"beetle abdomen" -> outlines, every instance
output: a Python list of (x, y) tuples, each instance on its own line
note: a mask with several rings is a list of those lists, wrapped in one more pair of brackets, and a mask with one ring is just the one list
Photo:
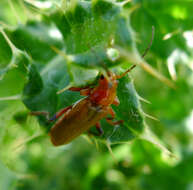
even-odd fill
[(96, 123), (107, 115), (108, 111), (107, 112), (108, 107), (105, 107), (105, 109), (100, 106), (93, 106), (88, 98), (85, 98), (80, 101), (72, 107), (72, 109), (67, 112), (62, 118), (57, 121), (55, 125), (51, 128), (50, 133), (52, 143), (56, 146), (69, 143), (71, 141), (75, 138), (79, 136), (86, 131), (91, 127), (95, 125)]

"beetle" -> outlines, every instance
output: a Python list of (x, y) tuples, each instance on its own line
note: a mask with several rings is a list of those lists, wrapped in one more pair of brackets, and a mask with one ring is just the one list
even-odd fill
[[(64, 108), (57, 112), (53, 117), (48, 120), (51, 121), (57, 120), (55, 124), (50, 128), (49, 135), (51, 139), (52, 145), (57, 146), (67, 144), (83, 133), (89, 130), (92, 126), (96, 126), (97, 132), (98, 130), (98, 135), (102, 135), (103, 131), (100, 124), (100, 119), (105, 118), (107, 122), (113, 125), (122, 124), (123, 120), (116, 121), (112, 121), (115, 117), (115, 113), (111, 106), (112, 104), (118, 106), (119, 102), (116, 92), (118, 81), (117, 79), (120, 79), (133, 69), (137, 65), (134, 65), (126, 71), (121, 75), (116, 75), (108, 70), (107, 74), (107, 78), (103, 75), (100, 76), (97, 86), (92, 88), (90, 87), (79, 88), (77, 87), (72, 87), (68, 90), (75, 91), (79, 91), (81, 95), (86, 96), (86, 97), (82, 99), (70, 106)], [(48, 112), (40, 112), (31, 112), (32, 115), (48, 115)], [(111, 115), (111, 118), (106, 116)]]

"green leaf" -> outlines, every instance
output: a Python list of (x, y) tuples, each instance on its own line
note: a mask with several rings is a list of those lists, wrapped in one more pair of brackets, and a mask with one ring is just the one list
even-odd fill
[(134, 37), (133, 39), (134, 34), (131, 28), (129, 19), (128, 18), (120, 17), (119, 18), (117, 22), (117, 29), (115, 37), (115, 43), (128, 50), (131, 51), (133, 50), (134, 42)]
[(137, 134), (142, 132), (144, 128), (144, 122), (141, 108), (137, 93), (133, 85), (131, 78), (127, 76), (124, 77), (119, 80), (119, 82), (117, 92), (119, 100), (120, 100), (120, 105), (117, 107), (114, 106), (113, 108), (115, 109), (117, 117), (118, 118), (122, 120), (124, 120), (124, 125), (128, 127), (131, 131)]
[(51, 46), (55, 46), (59, 48), (62, 47), (62, 39), (61, 35), (57, 29), (52, 25), (48, 23), (38, 22), (34, 21), (30, 21), (25, 25), (19, 25), (13, 30), (9, 30), (7, 31), (10, 38), (13, 43), (20, 49), (27, 52), (33, 59), (33, 60), (38, 61), (45, 64), (49, 60), (54, 57), (55, 53), (51, 48)]
[(123, 124), (119, 125), (121, 126), (115, 127), (114, 128), (113, 132), (107, 139), (111, 144), (124, 143), (128, 142), (136, 138), (136, 135), (128, 128)]
[(28, 78), (28, 82), (25, 87), (23, 93), (24, 96), (32, 96), (37, 95), (42, 91), (43, 85), (41, 78), (34, 64), (32, 64), (31, 66), (30, 64)]
[(121, 8), (111, 2), (103, 1), (95, 1), (94, 3), (83, 1), (78, 1), (75, 6), (69, 6), (64, 14), (61, 10), (56, 11), (50, 15), (51, 20), (55, 23), (58, 28), (63, 35), (66, 51), (68, 53), (80, 53), (85, 51), (98, 44), (104, 44), (109, 42), (111, 38), (114, 33), (116, 25), (117, 16)]

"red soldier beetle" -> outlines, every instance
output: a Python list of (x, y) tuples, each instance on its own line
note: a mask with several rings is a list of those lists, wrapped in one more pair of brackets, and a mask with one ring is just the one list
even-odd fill
[[(100, 76), (97, 86), (92, 88), (88, 87), (80, 88), (76, 87), (72, 87), (68, 90), (75, 91), (79, 91), (81, 95), (86, 96), (86, 97), (80, 100), (72, 105), (65, 108), (61, 110), (53, 117), (48, 121), (53, 121), (58, 119), (50, 130), (49, 135), (53, 144), (53, 145), (57, 146), (70, 143), (74, 139), (90, 129), (92, 126), (96, 126), (97, 132), (98, 130), (99, 135), (103, 135), (103, 131), (100, 125), (100, 119), (105, 118), (107, 122), (113, 125), (122, 124), (123, 120), (116, 121), (112, 121), (115, 117), (115, 113), (111, 106), (112, 104), (118, 106), (119, 102), (116, 92), (117, 87), (118, 83), (117, 79), (120, 79), (133, 69), (137, 65), (134, 65), (121, 75), (116, 75), (109, 71), (107, 73), (108, 77), (104, 77), (104, 75)], [(49, 114), (46, 112), (31, 112), (32, 115), (38, 115), (42, 114), (47, 116)], [(107, 117), (109, 115), (112, 117)]]

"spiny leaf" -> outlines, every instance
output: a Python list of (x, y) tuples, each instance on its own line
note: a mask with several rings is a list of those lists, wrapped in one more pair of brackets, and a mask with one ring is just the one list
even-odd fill
[(44, 24), (43, 22), (30, 21), (25, 25), (19, 25), (13, 30), (8, 30), (7, 32), (12, 42), (20, 49), (27, 52), (33, 59), (33, 60), (38, 61), (44, 63), (54, 57), (55, 53), (51, 50), (50, 46), (52, 46), (61, 47), (62, 43), (62, 37), (59, 31), (52, 25), (48, 24)]
[(28, 78), (28, 82), (25, 87), (23, 92), (24, 96), (32, 96), (37, 95), (41, 92), (43, 88), (43, 84), (40, 76), (34, 64), (33, 64), (31, 65), (30, 65), (29, 69)]
[(140, 132), (139, 133), (143, 131), (144, 125), (143, 116), (141, 110), (140, 102), (139, 102), (137, 94), (132, 82), (131, 77), (130, 79), (127, 75), (119, 80), (118, 91), (117, 89), (118, 95), (118, 97), (120, 101), (120, 105), (117, 107), (114, 106), (114, 108), (116, 112), (118, 118), (124, 120), (124, 125), (125, 125), (133, 131), (137, 132), (136, 133)]
[(97, 44), (103, 44), (108, 43), (114, 33), (116, 25), (116, 21), (119, 11), (119, 7), (110, 2), (104, 1), (95, 1), (94, 3), (90, 2), (82, 1), (83, 2), (78, 1), (77, 5), (72, 10), (72, 7), (67, 8), (64, 14), (61, 10), (56, 11), (50, 15), (51, 20), (54, 22), (63, 35), (64, 40), (67, 53), (79, 53), (83, 52), (93, 46)]
[(4, 31), (3, 29), (0, 29), (1, 34), (3, 35), (4, 39), (7, 43), (7, 44), (10, 48), (11, 52), (12, 51), (10, 55), (11, 59), (10, 60), (3, 69), (0, 70), (0, 77), (2, 78), (8, 71), (12, 69), (17, 68), (19, 72), (23, 73), (25, 76), (28, 70), (28, 67), (30, 64), (32, 60), (30, 58), (27, 54), (16, 47), (12, 42)]

